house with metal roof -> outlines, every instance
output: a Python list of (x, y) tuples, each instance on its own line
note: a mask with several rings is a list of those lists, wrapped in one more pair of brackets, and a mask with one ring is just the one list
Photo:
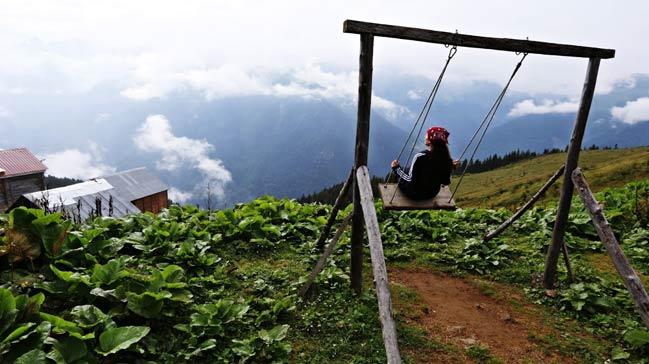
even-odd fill
[(14, 203), (21, 195), (45, 189), (45, 180), (44, 173), (47, 168), (41, 161), (25, 148), (16, 148), (14, 149), (0, 150), (0, 212), (2, 212)]
[(24, 194), (11, 206), (12, 209), (21, 206), (44, 209), (48, 213), (59, 212), (65, 217), (79, 223), (97, 216), (107, 216), (120, 217), (132, 213), (141, 212), (138, 208), (129, 201), (123, 198), (111, 184), (104, 179), (99, 178), (54, 189)]
[(168, 186), (146, 168), (142, 167), (120, 172), (102, 177), (112, 185), (117, 193), (125, 200), (129, 201), (136, 206), (142, 211), (157, 213), (168, 206)]
[(82, 222), (97, 216), (105, 216), (120, 217), (130, 213), (145, 212), (157, 213), (168, 206), (168, 187), (155, 175), (145, 168), (136, 168), (83, 182), (57, 188), (24, 194), (11, 205), (11, 209), (21, 206), (43, 209), (48, 212), (60, 212), (65, 217), (77, 222)]

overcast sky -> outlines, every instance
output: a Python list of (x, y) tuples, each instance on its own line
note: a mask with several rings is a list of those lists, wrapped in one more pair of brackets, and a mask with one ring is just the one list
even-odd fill
[[(649, 2), (643, 1), (458, 1), (287, 1), (283, 0), (263, 1), (27, 1), (0, 1), (0, 93), (26, 94), (37, 92), (82, 93), (102, 82), (117, 84), (122, 96), (136, 100), (163, 96), (177, 89), (194, 88), (214, 97), (251, 93), (264, 87), (270, 74), (303, 72), (315, 82), (332, 82), (331, 77), (354, 83), (358, 58), (359, 35), (341, 33), (345, 18), (500, 37), (523, 38), (617, 49), (616, 58), (602, 62), (598, 92), (605, 92), (613, 81), (627, 79), (632, 73), (649, 73), (649, 48), (647, 44)], [(579, 94), (588, 60), (531, 55), (512, 88), (520, 91), (564, 93), (571, 98)], [(447, 50), (440, 45), (377, 38), (375, 52), (375, 71), (436, 76)], [(448, 77), (454, 81), (490, 80), (502, 83), (518, 59), (513, 53), (460, 48)], [(325, 69), (332, 73), (311, 74)], [(296, 90), (275, 90), (290, 93)]]
[[(129, 0), (125, 1), (49, 0), (0, 0), (0, 138), (4, 120), (20, 125), (44, 122), (17, 114), (11, 100), (24, 97), (25, 105), (53, 93), (68, 95), (84, 104), (83, 95), (95, 88), (107, 90), (129, 102), (170, 97), (174, 92), (190, 90), (209, 100), (231, 96), (264, 95), (327, 98), (353, 104), (357, 92), (359, 35), (341, 33), (344, 19), (351, 19), (480, 35), (545, 41), (616, 49), (616, 58), (602, 61), (597, 92), (606, 93), (615, 82), (630, 80), (633, 73), (649, 73), (648, 23), (649, 2), (600, 0), (484, 1), (449, 0), (443, 1), (346, 0), (199, 1)], [(510, 118), (531, 114), (575, 112), (588, 60), (536, 55), (529, 55), (511, 89), (528, 93), (531, 98), (518, 103), (507, 114)], [(190, 139), (172, 125), (173, 121), (153, 110), (133, 136), (138, 152), (157, 154), (165, 169), (188, 165), (221, 187), (231, 180), (230, 173), (214, 153), (214, 146), (205, 140)], [(375, 39), (375, 86), (384, 79), (410, 75), (437, 77), (448, 51), (443, 45), (379, 38)], [(471, 81), (492, 81), (503, 85), (520, 56), (507, 52), (460, 48), (447, 73), (446, 81), (469, 86)], [(87, 147), (67, 146), (60, 150), (47, 150), (39, 145), (32, 145), (48, 163), (50, 175), (86, 178), (113, 172), (117, 168), (102, 158), (110, 147), (89, 139)], [(642, 97), (612, 108), (612, 118), (629, 124), (649, 120), (649, 97)], [(372, 106), (394, 119), (412, 113), (405, 108), (375, 91)], [(103, 105), (93, 122), (110, 122), (111, 105)], [(180, 201), (190, 198), (196, 191), (182, 191), (172, 188), (173, 198)], [(418, 99), (422, 90), (405, 88), (409, 98)], [(64, 134), (52, 135), (52, 139), (69, 137)]]

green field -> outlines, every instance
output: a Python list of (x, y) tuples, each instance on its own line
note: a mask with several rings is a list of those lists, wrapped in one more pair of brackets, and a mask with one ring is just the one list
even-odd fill
[[(20, 208), (0, 217), (5, 232), (0, 241), (0, 363), (37, 363), (385, 363), (385, 357), (368, 249), (364, 247), (364, 289), (358, 297), (349, 289), (350, 233), (346, 231), (306, 300), (297, 295), (319, 255), (314, 243), (332, 207), (264, 197), (226, 210), (208, 212), (192, 206), (173, 206), (159, 214), (136, 214), (121, 218), (98, 218), (78, 226), (62, 220), (60, 215)], [(612, 266), (580, 201), (576, 197), (567, 223), (566, 242), (576, 279), (571, 284), (561, 263), (556, 290), (546, 291), (539, 283), (557, 209), (551, 205), (534, 207), (501, 236), (486, 243), (481, 240), (482, 235), (512, 215), (507, 209), (464, 208), (453, 211), (384, 211), (379, 200), (376, 204), (390, 280), (399, 345), (405, 363), (649, 363), (649, 330), (643, 325), (622, 282)], [(646, 284), (649, 273), (649, 178), (600, 191), (597, 196), (629, 260)], [(647, 147), (631, 150), (586, 152), (583, 165), (591, 184), (622, 184), (622, 176), (641, 176), (646, 173)], [(558, 164), (559, 154), (510, 166), (510, 170), (522, 172), (526, 163), (532, 163), (543, 181)], [(613, 179), (604, 172), (625, 165)], [(488, 173), (506, 175), (505, 169)]]
[[(484, 207), (488, 208), (501, 207), (513, 209), (521, 205), (534, 194), (565, 161), (565, 153), (557, 153), (543, 156), (520, 162), (487, 172), (466, 175), (457, 193), (456, 202), (462, 207)], [(580, 155), (580, 165), (592, 189), (596, 191), (606, 187), (619, 187), (629, 182), (649, 178), (649, 147), (608, 150), (592, 150), (582, 151)], [(561, 179), (559, 179), (548, 191), (542, 201), (555, 200), (559, 198)], [(452, 182), (457, 183), (457, 177)]]

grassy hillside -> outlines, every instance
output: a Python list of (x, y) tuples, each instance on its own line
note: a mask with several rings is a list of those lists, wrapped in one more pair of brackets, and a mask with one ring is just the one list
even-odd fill
[[(264, 197), (226, 210), (209, 212), (192, 206), (173, 206), (159, 214), (136, 214), (120, 218), (98, 218), (79, 226), (61, 220), (61, 215), (20, 208), (0, 217), (4, 236), (0, 237), (0, 363), (168, 363), (386, 363), (368, 252), (364, 249), (364, 291), (356, 297), (349, 288), (350, 233), (348, 228), (314, 285), (312, 294), (306, 301), (297, 295), (319, 255), (314, 242), (332, 207)], [(480, 240), (485, 231), (501, 223), (511, 215), (510, 211), (470, 208), (453, 211), (385, 211), (377, 201), (377, 212), (390, 279), (399, 344), (405, 363), (581, 363), (624, 362), (648, 364), (649, 332), (643, 325), (619, 276), (611, 269), (608, 258), (581, 203), (576, 200), (568, 220), (566, 237), (576, 281), (569, 285), (563, 264), (559, 265), (558, 289), (549, 292), (538, 285), (556, 212), (553, 207), (534, 207), (500, 237), (485, 243)], [(597, 194), (630, 262), (646, 281), (649, 271), (649, 179)], [(637, 203), (638, 190), (643, 198)]]
[[(456, 202), (463, 207), (505, 207), (513, 210), (530, 198), (565, 161), (566, 153), (558, 153), (543, 156), (520, 162), (494, 170), (486, 172), (466, 175), (456, 197)], [(607, 187), (618, 187), (632, 181), (649, 178), (649, 146), (635, 148), (611, 150), (594, 150), (582, 151), (580, 155), (580, 166), (584, 171), (591, 188), (597, 191)], [(547, 193), (542, 201), (557, 200), (560, 192), (561, 178)], [(457, 183), (457, 178), (452, 182)]]

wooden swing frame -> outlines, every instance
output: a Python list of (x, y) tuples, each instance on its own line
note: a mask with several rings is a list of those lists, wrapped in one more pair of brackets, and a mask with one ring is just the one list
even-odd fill
[[(341, 191), (341, 195), (346, 195), (348, 188), (353, 187), (353, 201), (351, 241), (351, 287), (358, 295), (362, 291), (362, 277), (364, 224), (367, 232), (373, 272), (377, 295), (384, 342), (388, 363), (401, 363), (394, 320), (393, 321), (389, 285), (379, 228), (370, 181), (370, 174), (367, 167), (372, 87), (374, 37), (385, 37), (462, 47), (466, 47), (535, 54), (588, 58), (589, 60), (580, 102), (573, 129), (563, 175), (563, 184), (551, 244), (548, 250), (544, 272), (544, 285), (548, 288), (553, 287), (556, 279), (558, 256), (565, 249), (564, 236), (574, 188), (571, 176), (577, 166), (586, 124), (592, 101), (601, 59), (609, 59), (615, 57), (615, 50), (526, 40), (488, 37), (357, 21), (347, 19), (343, 24), (343, 32), (360, 34), (360, 42), (358, 104), (354, 165), (350, 177)], [(323, 236), (327, 236), (344, 199), (339, 196), (334, 206), (328, 223), (321, 233), (320, 244), (324, 243)]]

